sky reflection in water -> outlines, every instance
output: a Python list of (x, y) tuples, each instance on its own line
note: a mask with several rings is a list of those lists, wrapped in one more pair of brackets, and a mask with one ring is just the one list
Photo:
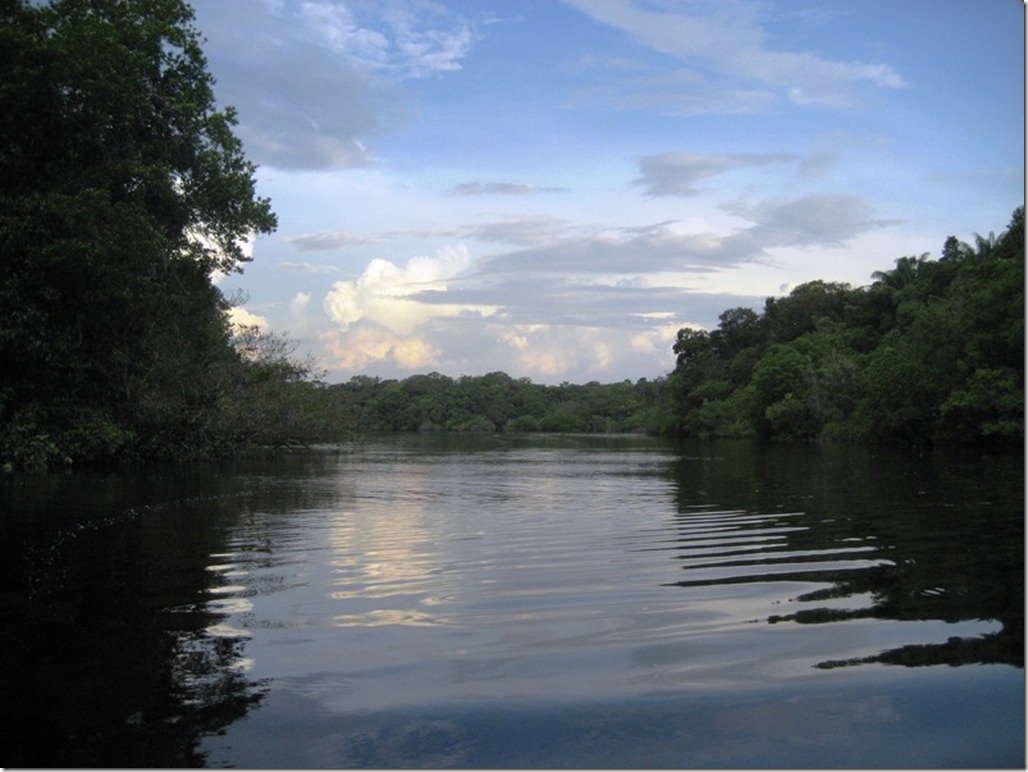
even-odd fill
[[(755, 484), (738, 459), (704, 458), (690, 464), (665, 449), (496, 448), (471, 454), (374, 447), (340, 465), (337, 509), (314, 513), (331, 549), (301, 562), (304, 579), (290, 592), (262, 598), (253, 622), (265, 630), (247, 645), (258, 676), (267, 676), (293, 700), (312, 701), (327, 719), (375, 711), (382, 715), (421, 710), (467, 715), (513, 706), (554, 712), (559, 734), (578, 731), (561, 716), (596, 713), (598, 704), (622, 704), (621, 731), (638, 734), (647, 701), (679, 700), (666, 705), (674, 713), (713, 700), (702, 715), (722, 739), (737, 732), (734, 755), (710, 755), (711, 764), (764, 761), (773, 746), (804, 745), (794, 759), (831, 757), (811, 749), (850, 745), (912, 722), (911, 708), (940, 680), (941, 671), (884, 670), (871, 664), (899, 651), (909, 664), (1006, 662), (1018, 624), (1016, 608), (1001, 616), (966, 614), (967, 604), (937, 602), (968, 593), (967, 576), (947, 573), (933, 534), (925, 540), (918, 532), (937, 504), (904, 480), (880, 478), (875, 490), (811, 493), (810, 479), (793, 481), (802, 494), (777, 491), (757, 502), (739, 501), (778, 481), (767, 474)], [(974, 690), (995, 671), (965, 668), (950, 688)], [(904, 544), (879, 531), (883, 511), (891, 522), (906, 516)], [(995, 694), (1024, 695), (1019, 671), (1012, 669)], [(976, 524), (972, 511), (967, 528), (1011, 529), (1010, 517)], [(1009, 571), (1001, 554), (974, 574)], [(879, 475), (879, 461), (850, 472)], [(981, 736), (980, 717), (960, 734)], [(933, 560), (943, 565), (922, 575), (920, 566)], [(869, 758), (851, 746), (849, 759)]]

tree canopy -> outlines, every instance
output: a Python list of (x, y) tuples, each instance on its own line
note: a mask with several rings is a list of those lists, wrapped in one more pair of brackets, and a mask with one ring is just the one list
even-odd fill
[(501, 372), (454, 378), (435, 372), (425, 375), (415, 375), (401, 380), (356, 376), (346, 383), (328, 387), (352, 413), (357, 428), (366, 431), (445, 431), (479, 433), (486, 432), (569, 432), (584, 433), (641, 432), (650, 424), (661, 382), (642, 379), (636, 382), (542, 385)]
[(797, 286), (786, 298), (768, 298), (762, 315), (745, 308), (723, 312), (719, 328), (712, 331), (682, 329), (673, 347), (678, 362), (668, 380), (664, 432), (690, 436), (753, 436), (784, 439), (840, 438), (876, 441), (953, 442), (1016, 441), (1023, 440), (1024, 389), (1024, 207), (1019, 207), (1002, 235), (976, 236), (974, 245), (949, 237), (937, 261), (926, 255), (897, 258), (894, 269), (875, 272), (868, 287), (815, 281)]
[(213, 273), (237, 271), (248, 259), (245, 241), (277, 227), (269, 201), (255, 194), (255, 170), (233, 132), (235, 116), (231, 109), (218, 109), (192, 10), (184, 0), (0, 0), (0, 256), (4, 278), (0, 291), (0, 459), (8, 463), (47, 463), (64, 458), (100, 458), (118, 454), (177, 457), (209, 444), (223, 423), (220, 406), (246, 382), (226, 318), (227, 302), (212, 281)]

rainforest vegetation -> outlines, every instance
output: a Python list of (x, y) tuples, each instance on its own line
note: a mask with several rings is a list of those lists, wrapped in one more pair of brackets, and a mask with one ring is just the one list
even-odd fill
[(0, 364), (0, 462), (11, 467), (114, 458), (188, 458), (250, 443), (312, 438), (333, 422), (312, 414), (318, 388), (306, 363), (292, 359), (287, 342), (251, 331), (233, 332), (225, 316), (230, 304), (212, 281), (216, 273), (237, 271), (247, 260), (244, 241), (276, 228), (270, 202), (255, 195), (254, 170), (233, 133), (234, 112), (218, 109), (190, 7), (182, 0), (58, 0), (46, 5), (26, 0), (0, 0)]
[(865, 287), (820, 281), (800, 285), (785, 297), (768, 299), (761, 313), (749, 308), (726, 309), (716, 330), (682, 329), (668, 345), (673, 371), (651, 382), (545, 386), (499, 373), (453, 378), (434, 373), (392, 381), (362, 375), (337, 386), (324, 383), (312, 362), (295, 357), (296, 344), (282, 336), (231, 327), (226, 314), (232, 304), (216, 286), (216, 275), (240, 270), (249, 259), (244, 243), (277, 227), (269, 201), (255, 195), (255, 171), (234, 134), (234, 111), (218, 108), (191, 9), (185, 0), (0, 0), (0, 463), (9, 468), (119, 459), (182, 459), (229, 453), (245, 447), (336, 441), (359, 431), (436, 430), (452, 431), (639, 432), (684, 436), (737, 436), (791, 440), (830, 439), (891, 442), (1020, 442), (1024, 434), (1024, 209), (1019, 207), (1002, 235), (945, 241), (940, 258), (902, 257)]
[(557, 386), (538, 385), (526, 378), (516, 379), (501, 371), (481, 376), (462, 376), (456, 379), (436, 373), (412, 376), (402, 380), (385, 380), (363, 376), (352, 378), (348, 383), (330, 387), (342, 396), (355, 420), (355, 426), (365, 431), (434, 431), (483, 432), (576, 432), (580, 433), (643, 432), (653, 423), (664, 380), (603, 384), (592, 382), (582, 385), (563, 383)]
[(723, 435), (799, 440), (820, 438), (894, 442), (945, 442), (1022, 441), (1024, 412), (1024, 206), (1015, 210), (1008, 227), (1000, 236), (976, 237), (973, 245), (948, 237), (937, 260), (924, 255), (897, 259), (893, 268), (876, 272), (866, 288), (821, 281), (800, 285), (784, 298), (768, 298), (761, 314), (745, 307), (725, 310), (715, 331), (679, 330), (673, 349), (678, 361), (667, 382), (667, 406), (660, 432), (692, 436)]

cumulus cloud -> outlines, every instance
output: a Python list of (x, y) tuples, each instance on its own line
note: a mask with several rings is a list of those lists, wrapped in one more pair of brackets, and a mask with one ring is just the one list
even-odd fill
[(614, 358), (613, 346), (608, 331), (593, 327), (564, 327), (541, 324), (517, 325), (503, 331), (498, 340), (511, 350), (517, 372), (528, 372), (549, 380), (562, 376), (573, 376), (578, 380), (588, 380), (591, 376), (601, 375), (608, 370)]
[(636, 351), (645, 355), (666, 355), (676, 339), (677, 331), (688, 325), (684, 323), (668, 323), (652, 327), (629, 336), (630, 346)]
[(311, 294), (307, 292), (298, 292), (293, 298), (290, 303), (290, 309), (294, 316), (299, 316), (303, 314), (311, 299)]
[(267, 331), (270, 326), (268, 319), (262, 316), (254, 314), (241, 306), (231, 306), (226, 313), (232, 328), (236, 330), (249, 327), (256, 327), (262, 331)]
[[(401, 301), (419, 304), (417, 324), (402, 305), (366, 303), (348, 318), (335, 309), (335, 324), (320, 335), (328, 367), (338, 373), (368, 372), (388, 378), (435, 370), (452, 375), (473, 374), (498, 370), (547, 382), (608, 380), (625, 371), (653, 378), (666, 373), (675, 363), (671, 349), (677, 329), (684, 326), (716, 325), (717, 315), (728, 306), (762, 307), (764, 298), (690, 291), (680, 286), (651, 286), (645, 282), (577, 283), (559, 276), (478, 275), (455, 282), (428, 282), (437, 288), (423, 289), (401, 297)], [(381, 265), (362, 274), (370, 286), (381, 284), (372, 276), (398, 275)], [(467, 310), (484, 307), (496, 310), (489, 314)], [(393, 313), (409, 316), (398, 323)], [(357, 320), (340, 324), (343, 317)]]
[(331, 319), (343, 329), (363, 320), (371, 321), (395, 333), (408, 334), (430, 319), (468, 314), (488, 315), (495, 312), (496, 308), (484, 305), (438, 302), (426, 302), (423, 298), (429, 293), (444, 293), (450, 283), (471, 265), (471, 258), (463, 244), (441, 250), (434, 256), (421, 256), (412, 258), (402, 267), (381, 258), (373, 259), (356, 280), (335, 282), (324, 300), (324, 307)]
[(644, 188), (644, 194), (651, 197), (666, 196), (696, 196), (704, 191), (697, 184), (714, 176), (736, 169), (789, 162), (794, 158), (787, 154), (745, 154), (709, 155), (680, 152), (669, 152), (640, 158), (638, 162), (641, 176), (632, 183)]
[[(766, 102), (765, 90), (799, 104), (814, 104), (843, 109), (853, 104), (852, 89), (855, 84), (862, 83), (881, 88), (898, 88), (906, 85), (903, 79), (889, 64), (834, 61), (811, 52), (775, 50), (768, 45), (768, 35), (748, 3), (693, 4), (685, 6), (666, 6), (668, 10), (649, 9), (635, 0), (565, 0), (596, 21), (626, 32), (642, 45), (713, 73), (715, 77), (727, 78), (729, 82), (718, 84), (722, 91), (738, 89), (749, 101)], [(696, 81), (695, 87), (687, 91), (711, 91), (707, 79), (692, 71), (688, 76)], [(744, 83), (758, 86), (759, 90), (746, 89)], [(739, 109), (722, 109), (721, 112), (735, 112)]]
[(403, 335), (374, 324), (360, 324), (347, 329), (326, 331), (321, 336), (322, 342), (330, 354), (329, 366), (333, 369), (355, 372), (359, 372), (371, 366), (389, 362), (403, 370), (417, 371), (438, 365), (439, 349), (421, 335)]

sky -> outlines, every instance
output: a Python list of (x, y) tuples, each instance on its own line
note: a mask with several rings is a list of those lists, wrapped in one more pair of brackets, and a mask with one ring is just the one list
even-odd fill
[(715, 329), (722, 311), (742, 306), (762, 310), (766, 299), (818, 278), (862, 287), (904, 255), (939, 254), (946, 237), (1001, 232), (1024, 199), (1025, 6), (1016, 0), (192, 0), (219, 104), (238, 110), (237, 134), (257, 168), (257, 195), (269, 197), (280, 224), (276, 233), (256, 239), (244, 271), (217, 279), (226, 295), (244, 300), (232, 317), (298, 341), (298, 355), (313, 355), (331, 384), (360, 374), (394, 379), (432, 371), (455, 377), (501, 371), (542, 384), (604, 382), (660, 378), (674, 368), (674, 336), (681, 327)]

